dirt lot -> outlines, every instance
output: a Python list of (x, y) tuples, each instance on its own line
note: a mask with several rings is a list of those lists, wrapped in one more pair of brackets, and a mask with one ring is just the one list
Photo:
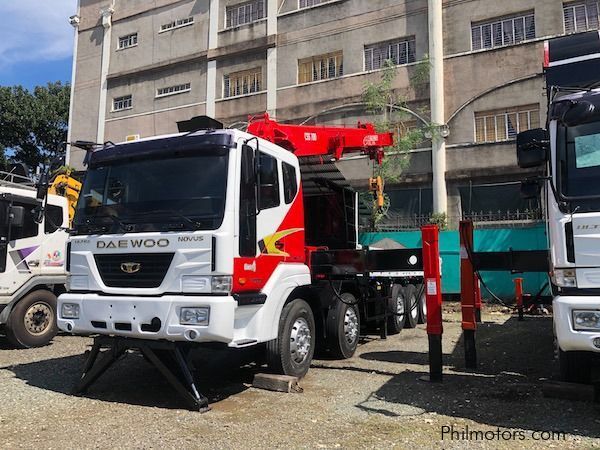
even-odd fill
[[(367, 339), (353, 359), (346, 361), (317, 360), (302, 384), (303, 394), (282, 394), (256, 390), (249, 385), (257, 368), (243, 363), (249, 355), (202, 351), (197, 354), (202, 389), (211, 400), (213, 409), (207, 415), (186, 411), (174, 393), (155, 370), (140, 357), (132, 355), (119, 362), (94, 385), (86, 397), (76, 397), (69, 394), (82, 364), (82, 354), (92, 340), (60, 335), (50, 347), (23, 351), (12, 350), (0, 339), (0, 448), (247, 448), (299, 447), (310, 448), (541, 448), (600, 448), (600, 405), (543, 398), (540, 380), (553, 376), (551, 318), (530, 316), (525, 323), (496, 311), (487, 313), (477, 335), (480, 367), (475, 373), (464, 371), (459, 315), (450, 308), (445, 312), (444, 356), (444, 383), (432, 384), (419, 379), (428, 372), (427, 337), (424, 328), (409, 330), (387, 340)], [(459, 440), (460, 436), (442, 435), (443, 427), (452, 427), (455, 432), (487, 432), (485, 440)], [(567, 437), (542, 442), (533, 438), (546, 438), (534, 432), (565, 432)]]

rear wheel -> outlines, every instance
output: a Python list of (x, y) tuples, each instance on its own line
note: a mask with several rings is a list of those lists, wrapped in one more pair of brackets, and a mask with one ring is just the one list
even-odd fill
[(419, 307), (418, 324), (425, 324), (427, 321), (427, 307), (426, 296), (425, 292), (424, 285), (418, 285), (416, 289), (419, 301)]
[(279, 323), (278, 338), (267, 343), (267, 358), (269, 366), (274, 372), (300, 378), (304, 376), (308, 371), (314, 354), (316, 334), (314, 317), (311, 309), (307, 302), (301, 299), (295, 299), (284, 306)]
[(419, 303), (417, 298), (415, 286), (410, 284), (404, 288), (405, 310), (406, 311), (405, 318), (405, 328), (415, 328), (417, 324), (419, 313)]
[(354, 354), (358, 345), (360, 330), (360, 315), (356, 303), (356, 298), (351, 293), (344, 293), (340, 295), (341, 299), (335, 299), (335, 305), (329, 312), (327, 318), (327, 345), (333, 357), (340, 359), (346, 359), (351, 358)]
[(46, 345), (51, 341), (58, 331), (56, 320), (56, 309), (57, 301), (56, 297), (52, 292), (45, 290), (38, 290), (29, 294), (22, 299), (15, 305), (10, 314), (6, 326), (6, 334), (8, 339), (15, 347), (22, 348), (38, 347)]
[(394, 284), (391, 291), (391, 295), (388, 301), (388, 312), (395, 314), (387, 318), (387, 327), (388, 335), (394, 335), (399, 334), (404, 327), (405, 319), (405, 311), (404, 289), (400, 284)]

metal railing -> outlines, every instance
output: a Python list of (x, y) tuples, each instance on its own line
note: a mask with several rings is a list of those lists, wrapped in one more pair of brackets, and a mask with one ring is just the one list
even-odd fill
[[(477, 228), (514, 228), (525, 227), (540, 223), (544, 221), (542, 210), (536, 209), (535, 210), (491, 211), (476, 211), (466, 212), (461, 216), (451, 216), (447, 218), (447, 230), (457, 229), (458, 223), (462, 220), (472, 220)], [(424, 215), (400, 216), (389, 216), (384, 218), (374, 226), (365, 222), (361, 227), (361, 232), (409, 231), (418, 230), (422, 227), (432, 223), (432, 214), (426, 214)]]

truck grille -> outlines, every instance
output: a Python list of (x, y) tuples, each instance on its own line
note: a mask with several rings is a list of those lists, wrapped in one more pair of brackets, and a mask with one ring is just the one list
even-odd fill
[[(160, 286), (171, 264), (174, 254), (172, 253), (162, 253), (138, 254), (108, 254), (94, 255), (96, 263), (101, 277), (105, 285), (109, 287), (134, 288), (156, 288)], [(129, 272), (123, 269), (130, 268)]]

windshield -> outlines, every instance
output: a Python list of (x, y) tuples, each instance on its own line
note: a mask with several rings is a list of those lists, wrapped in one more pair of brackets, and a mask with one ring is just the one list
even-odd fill
[(185, 156), (167, 155), (163, 157), (137, 161), (127, 160), (89, 169), (84, 182), (74, 221), (76, 232), (80, 234), (97, 232), (140, 231), (155, 231), (181, 229), (194, 229), (213, 230), (218, 228), (222, 223), (224, 212), (228, 162), (228, 150), (205, 151), (200, 154)]
[[(558, 143), (558, 160), (557, 169), (559, 190), (564, 196), (571, 199), (573, 203), (571, 209), (577, 208), (581, 211), (600, 211), (600, 122), (593, 122), (570, 127), (559, 126), (557, 139)], [(599, 199), (583, 200), (582, 197), (588, 197), (597, 195)]]

